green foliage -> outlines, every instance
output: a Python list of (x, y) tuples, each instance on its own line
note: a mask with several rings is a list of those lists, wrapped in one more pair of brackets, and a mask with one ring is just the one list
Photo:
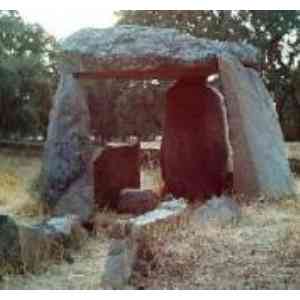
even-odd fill
[(3, 138), (15, 133), (20, 136), (31, 134), (44, 134), (47, 126), (49, 109), (50, 109), (51, 97), (56, 80), (55, 59), (58, 54), (56, 43), (54, 38), (46, 33), (40, 25), (36, 24), (28, 24), (24, 22), (17, 11), (13, 10), (0, 10), (0, 79), (1, 83), (0, 90), (0, 134)]
[(278, 106), (280, 112), (288, 95), (290, 94), (292, 75), (297, 66), (300, 53), (300, 11), (264, 11), (246, 10), (226, 11), (222, 10), (218, 11), (211, 10), (203, 11), (201, 10), (197, 11), (151, 10), (127, 11), (123, 10), (115, 13), (119, 18), (118, 24), (133, 24), (164, 27), (171, 27), (176, 28), (183, 32), (189, 33), (197, 37), (202, 37), (221, 40), (247, 42), (256, 46), (262, 51), (263, 76), (268, 88), (274, 93)]

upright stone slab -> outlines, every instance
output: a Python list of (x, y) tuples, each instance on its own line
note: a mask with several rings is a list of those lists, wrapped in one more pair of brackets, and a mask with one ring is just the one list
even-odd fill
[(93, 162), (94, 168), (95, 200), (99, 208), (109, 207), (113, 208), (117, 208), (118, 206), (120, 195), (120, 191), (126, 188), (140, 188), (140, 158), (139, 160), (140, 146), (139, 142), (135, 144), (117, 143), (111, 143), (94, 155)]
[(184, 197), (193, 200), (206, 198), (212, 195), (220, 195), (224, 190), (227, 171), (228, 148), (226, 140), (226, 136), (224, 122), (224, 115), (219, 97), (211, 88), (207, 87), (205, 78), (197, 78), (195, 79), (186, 79), (178, 81), (167, 93), (167, 103), (162, 145), (161, 154), (162, 175), (166, 185), (167, 190), (177, 197)]
[(48, 135), (44, 153), (42, 174), (43, 192), (43, 198), (53, 215), (75, 214), (79, 216), (83, 222), (89, 218), (93, 208), (93, 185), (91, 173), (92, 166), (89, 162), (91, 156), (88, 149), (90, 127), (90, 116), (86, 99), (86, 94), (79, 81), (73, 78), (72, 74), (68, 74), (62, 73), (60, 84), (54, 99), (54, 105), (50, 115), (50, 119), (48, 131)]
[(278, 120), (277, 114), (271, 97), (258, 74), (255, 70), (242, 66), (238, 59), (228, 55), (224, 55), (219, 58), (219, 67), (227, 106), (231, 141), (234, 153), (234, 190), (239, 193), (249, 196), (255, 196), (259, 194), (264, 194), (274, 198), (278, 198), (294, 193), (294, 185), (287, 158), (286, 148), (284, 143), (283, 136)]

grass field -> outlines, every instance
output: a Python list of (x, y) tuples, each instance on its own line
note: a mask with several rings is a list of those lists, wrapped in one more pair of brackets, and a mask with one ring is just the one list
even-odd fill
[[(163, 237), (164, 245), (159, 251), (155, 268), (146, 275), (135, 274), (131, 287), (145, 289), (300, 289), (300, 203), (295, 199), (289, 199), (276, 204), (258, 203), (242, 208), (242, 218), (237, 224), (220, 227), (215, 225), (204, 227), (194, 222), (183, 226), (173, 233)], [(82, 249), (71, 253), (74, 260), (71, 264), (65, 261), (51, 265), (43, 272), (38, 274), (6, 275), (0, 278), (0, 289), (101, 289), (101, 274), (103, 270), (109, 244), (109, 240), (103, 233), (99, 232), (90, 236), (88, 241)], [(0, 214), (10, 214), (23, 221), (34, 222), (40, 218), (40, 209), (38, 200), (30, 191), (30, 186), (40, 170), (41, 162), (40, 157), (11, 152), (4, 151), (0, 153)], [(149, 187), (159, 184), (159, 175), (153, 170), (142, 174), (142, 180), (144, 187)]]
[(41, 160), (39, 156), (33, 155), (29, 152), (25, 152), (2, 150), (0, 153), (0, 214), (11, 214), (18, 218), (25, 219), (29, 222), (39, 217), (41, 212), (39, 201), (31, 190), (32, 183), (37, 177), (39, 173), (41, 165)]

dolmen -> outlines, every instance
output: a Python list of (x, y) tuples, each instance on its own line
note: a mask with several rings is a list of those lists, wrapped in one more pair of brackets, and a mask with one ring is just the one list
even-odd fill
[[(133, 146), (129, 165), (119, 157), (116, 164), (114, 153), (107, 154), (108, 150), (104, 147), (95, 149), (91, 142), (91, 109), (88, 105), (91, 95), (99, 101), (105, 101), (97, 93), (100, 81), (108, 78), (135, 80), (168, 80), (174, 82), (172, 86), (166, 93), (165, 121), (162, 134), (161, 167), (166, 190), (177, 198), (183, 197), (192, 201), (202, 201), (208, 197), (221, 195), (227, 184), (228, 173), (232, 174), (232, 191), (249, 198), (264, 194), (273, 199), (278, 199), (294, 193), (294, 184), (288, 162), (282, 133), (272, 98), (261, 78), (261, 64), (259, 51), (251, 45), (229, 42), (223, 42), (196, 38), (188, 34), (181, 33), (174, 29), (165, 29), (130, 25), (101, 29), (84, 29), (79, 31), (62, 41), (63, 58), (59, 67), (60, 82), (53, 102), (43, 160), (42, 177), (43, 200), (53, 215), (58, 216), (67, 214), (78, 215), (83, 223), (87, 221), (98, 207), (102, 207), (110, 196), (111, 189), (106, 185), (122, 179), (123, 174), (135, 174), (138, 166), (136, 151)], [(113, 192), (112, 198), (118, 198), (118, 193), (127, 188), (139, 189), (139, 181), (119, 185)], [(212, 75), (219, 75), (221, 90), (208, 84), (208, 78)], [(118, 203), (119, 209), (126, 210), (122, 204)], [(95, 164), (95, 151), (98, 155)], [(105, 170), (107, 165), (110, 171)]]

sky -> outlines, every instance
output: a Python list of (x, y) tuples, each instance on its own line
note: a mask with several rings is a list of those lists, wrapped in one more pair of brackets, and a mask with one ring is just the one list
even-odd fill
[[(276, 1), (272, 0), (252, 0), (250, 6), (248, 1), (232, 0), (221, 1), (217, 0), (162, 0), (95, 0), (74, 1), (62, 0), (39, 1), (33, 0), (1, 0), (1, 9), (15, 9), (19, 11), (26, 21), (33, 23), (38, 23), (43, 26), (45, 30), (59, 39), (67, 36), (84, 27), (95, 27), (102, 28), (111, 26), (115, 23), (116, 19), (113, 14), (114, 11), (125, 9), (131, 10), (148, 9), (241, 9), (282, 9), (282, 1), (279, 8)], [(292, 0), (284, 0), (284, 9), (295, 9), (295, 3), (298, 3), (298, 10), (300, 5), (300, 1)]]
[(70, 10), (70, 8), (62, 9), (55, 9), (49, 10), (45, 8), (43, 9), (33, 9), (30, 7), (26, 8), (18, 9), (18, 10), (22, 16), (27, 22), (34, 23), (39, 23), (45, 30), (59, 39), (67, 36), (82, 28), (87, 27), (94, 27), (101, 28), (108, 27), (113, 25), (116, 19), (113, 14), (113, 9), (92, 9), (88, 11), (85, 11), (81, 9), (74, 9)]

